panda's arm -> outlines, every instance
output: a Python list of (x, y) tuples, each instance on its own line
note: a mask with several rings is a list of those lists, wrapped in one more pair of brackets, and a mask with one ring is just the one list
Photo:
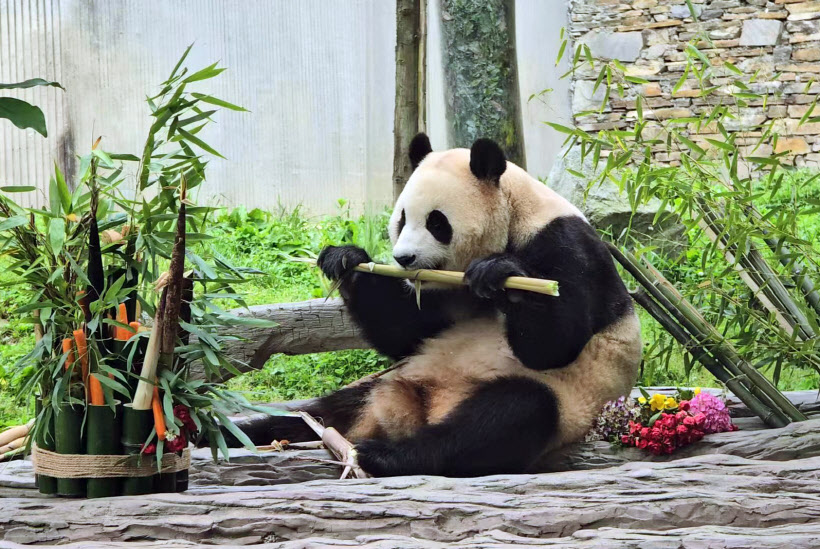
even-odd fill
[(616, 270), (610, 254), (593, 229), (582, 218), (573, 216), (556, 219), (544, 228), (523, 247), (475, 262), (467, 272), (471, 287), (485, 285), (484, 294), (491, 293), (494, 285), (500, 286), (508, 276), (519, 275), (558, 280), (560, 296), (546, 296), (530, 292), (500, 291), (492, 296), (506, 317), (507, 338), (515, 355), (528, 369), (543, 370), (563, 367), (574, 361), (593, 335), (631, 310), (631, 300)]
[(371, 274), (352, 271), (352, 266), (371, 261), (366, 252), (360, 248), (349, 246), (336, 247), (332, 246), (325, 249), (319, 257), (319, 265), (329, 278), (342, 281), (339, 290), (351, 315), (364, 333), (366, 339), (381, 353), (395, 359), (406, 357), (413, 353), (424, 339), (435, 335), (452, 323), (445, 313), (446, 296), (425, 293), (422, 299), (422, 308), (419, 309), (414, 291), (404, 280)]

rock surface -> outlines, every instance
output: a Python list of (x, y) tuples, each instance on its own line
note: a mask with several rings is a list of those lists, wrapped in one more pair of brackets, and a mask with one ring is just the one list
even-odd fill
[[(218, 545), (275, 548), (339, 546), (434, 548), (450, 546), (495, 548), (525, 546), (622, 548), (709, 547), (815, 547), (820, 529), (820, 418), (779, 429), (760, 429), (756, 418), (746, 418), (743, 408), (730, 401), (733, 413), (750, 423), (750, 429), (710, 436), (670, 457), (653, 457), (634, 449), (615, 451), (606, 443), (582, 443), (544, 466), (560, 472), (461, 479), (418, 477), (336, 481), (340, 469), (322, 449), (257, 455), (233, 449), (231, 463), (212, 464), (209, 450), (193, 451), (190, 490), (184, 493), (91, 500), (52, 498), (35, 493), (30, 463), (18, 461), (0, 465), (0, 549), (29, 544), (91, 548), (114, 547), (201, 547)], [(787, 394), (806, 411), (817, 406), (815, 391)]]
[[(595, 227), (602, 230), (611, 230), (613, 235), (618, 236), (629, 226), (634, 236), (665, 249), (676, 246), (680, 241), (683, 230), (675, 217), (663, 214), (656, 223), (655, 218), (661, 205), (659, 201), (653, 201), (646, 205), (640, 206), (634, 215), (627, 198), (619, 192), (617, 185), (607, 180), (601, 184), (595, 183), (590, 187), (590, 181), (596, 181), (596, 171), (591, 154), (582, 159), (580, 147), (574, 147), (563, 151), (554, 162), (547, 183), (549, 187), (578, 207)], [(583, 177), (573, 174), (570, 170), (583, 175)]]
[(178, 540), (201, 543), (242, 545), (303, 540), (285, 547), (309, 546), (308, 540), (336, 539), (352, 541), (389, 536), (413, 537), (417, 544), (474, 541), (499, 535), (519, 544), (536, 544), (545, 538), (601, 539), (613, 546), (603, 529), (618, 528), (624, 538), (652, 535), (661, 547), (669, 530), (703, 527), (732, 528), (738, 536), (792, 524), (798, 546), (818, 532), (813, 526), (820, 520), (820, 456), (783, 462), (750, 460), (728, 455), (707, 455), (663, 463), (638, 462), (596, 470), (533, 475), (507, 475), (466, 479), (427, 477), (330, 481), (260, 487), (195, 488), (185, 494), (164, 494), (96, 500), (32, 499), (5, 498), (0, 504), (0, 537), (4, 542), (50, 544), (74, 542), (135, 542)]
[[(681, 0), (572, 0), (569, 4), (569, 43), (587, 43), (594, 55), (607, 59), (618, 58), (624, 65), (628, 75), (641, 77), (645, 82), (626, 85), (624, 97), (613, 91), (607, 106), (600, 113), (589, 115), (589, 102), (580, 100), (588, 95), (584, 92), (598, 77), (601, 64), (592, 69), (585, 65), (572, 75), (574, 91), (572, 108), (577, 128), (593, 132), (603, 129), (627, 130), (634, 128), (637, 117), (636, 98), (643, 95), (642, 108), (646, 120), (662, 120), (674, 117), (700, 116), (710, 112), (718, 100), (729, 98), (722, 90), (708, 98), (701, 97), (699, 86), (688, 65), (683, 49), (693, 39), (710, 59), (713, 67), (704, 86), (729, 86), (737, 79), (752, 83), (753, 92), (766, 95), (749, 103), (749, 107), (765, 107), (764, 112), (749, 119), (755, 126), (751, 134), (739, 136), (738, 145), (750, 146), (772, 121), (781, 139), (805, 135), (808, 147), (793, 149), (779, 160), (799, 167), (820, 165), (820, 126), (799, 123), (801, 116), (785, 107), (812, 104), (816, 91), (806, 91), (806, 84), (820, 80), (820, 2), (800, 0), (699, 0), (688, 3)], [(689, 137), (707, 150), (714, 148), (706, 139), (724, 140), (714, 125), (707, 125), (696, 132), (690, 127)], [(662, 138), (653, 147), (654, 161), (677, 167), (681, 162), (680, 152), (667, 150)], [(729, 62), (742, 72), (742, 76), (720, 68)], [(748, 131), (748, 124), (743, 124), (731, 131)], [(644, 137), (654, 126), (649, 123), (644, 129)], [(711, 41), (707, 44), (700, 39), (705, 33)], [(769, 153), (765, 151), (751, 154), (758, 157)], [(698, 18), (691, 17), (690, 4)]]

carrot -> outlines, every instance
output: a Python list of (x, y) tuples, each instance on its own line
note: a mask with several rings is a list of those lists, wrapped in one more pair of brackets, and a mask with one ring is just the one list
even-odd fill
[(166, 438), (166, 427), (165, 420), (159, 394), (158, 387), (155, 386), (153, 392), (152, 406), (157, 436), (159, 440), (164, 441)]
[(142, 325), (138, 322), (130, 322), (129, 325), (133, 331), (133, 334), (129, 333), (129, 339), (134, 336), (138, 334), (141, 326)]
[(64, 364), (65, 369), (67, 370), (74, 364), (75, 360), (73, 349), (73, 343), (71, 338), (66, 338), (62, 340), (62, 350), (64, 354), (69, 353)]
[(78, 330), (74, 330), (73, 333), (76, 344), (79, 357), (82, 367), (82, 379), (86, 389), (86, 394), (88, 395), (89, 360), (88, 354), (87, 339), (83, 328)]
[(105, 405), (105, 399), (103, 389), (100, 381), (94, 375), (90, 375), (88, 380), (89, 384), (90, 400), (92, 405)]
[[(129, 324), (127, 314), (126, 304), (124, 302), (118, 306), (117, 322), (127, 325)], [(130, 333), (126, 328), (120, 326), (116, 326), (115, 339), (121, 341), (126, 341), (129, 339)]]

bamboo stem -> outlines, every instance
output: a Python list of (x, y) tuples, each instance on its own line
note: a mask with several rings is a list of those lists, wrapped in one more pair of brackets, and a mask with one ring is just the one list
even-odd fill
[[(408, 270), (394, 266), (372, 263), (362, 263), (355, 267), (355, 271), (397, 278), (455, 285), (465, 285), (464, 273), (455, 271), (435, 270), (426, 269)], [(514, 276), (507, 278), (504, 288), (528, 291), (553, 296), (559, 296), (558, 281), (526, 277)], [(307, 258), (290, 258), (293, 261), (316, 265), (316, 260)]]
[(799, 337), (804, 341), (814, 337), (815, 333), (806, 317), (787, 290), (778, 275), (766, 261), (754, 245), (750, 244), (747, 252), (739, 251), (737, 246), (729, 243), (725, 236), (725, 232), (719, 221), (716, 213), (706, 204), (700, 204), (704, 216), (702, 225), (710, 239), (714, 241), (723, 251), (730, 263), (734, 264), (743, 279), (765, 307), (775, 314), (786, 331), (790, 336), (797, 328)]
[(775, 428), (783, 427), (789, 423), (788, 417), (776, 408), (771, 408), (762, 402), (743, 385), (738, 378), (732, 377), (721, 364), (712, 357), (708, 353), (692, 336), (685, 331), (663, 307), (656, 302), (642, 289), (631, 293), (634, 300), (640, 305), (664, 328), (699, 362), (712, 374), (735, 394), (757, 415), (768, 425)]
[[(790, 269), (791, 278), (800, 289), (807, 303), (820, 315), (820, 294), (811, 279), (805, 272), (805, 265), (797, 258), (790, 259), (791, 252), (780, 237), (773, 237), (769, 231), (763, 228), (762, 232), (764, 236), (763, 240), (775, 255), (783, 266)], [(763, 221), (763, 216), (752, 206), (750, 205), (745, 208), (747, 214), (758, 222)]]
[(770, 401), (773, 407), (777, 407), (791, 419), (795, 421), (802, 421), (807, 418), (773, 386), (771, 382), (739, 356), (732, 345), (712, 326), (700, 314), (691, 304), (680, 295), (662, 274), (649, 264), (643, 265), (632, 254), (622, 251), (610, 244), (609, 249), (612, 254), (635, 278), (645, 288), (698, 340), (709, 343), (709, 351), (737, 377), (745, 374), (750, 384), (750, 390), (759, 398), (765, 402)]
[(307, 413), (299, 411), (298, 414), (305, 422), (322, 440), (325, 445), (346, 467), (342, 475), (343, 479), (350, 470), (358, 478), (368, 478), (368, 476), (358, 465), (356, 458), (356, 452), (353, 444), (348, 441), (333, 427), (324, 427), (314, 418)]
[(27, 436), (30, 432), (34, 424), (34, 420), (30, 420), (27, 424), (11, 427), (1, 432), (0, 433), (0, 446), (5, 446), (13, 441)]

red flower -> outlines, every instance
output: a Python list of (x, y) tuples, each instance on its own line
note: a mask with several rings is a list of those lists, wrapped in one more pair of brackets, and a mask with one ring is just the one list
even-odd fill
[(651, 442), (647, 445), (647, 449), (652, 453), (656, 455), (659, 455), (662, 451), (661, 445), (657, 442)]
[(664, 447), (664, 451), (667, 455), (672, 454), (675, 449), (676, 448), (672, 445), (669, 445)]
[(144, 445), (141, 447), (141, 453), (148, 455), (152, 455), (156, 453), (156, 445), (153, 443), (146, 445), (142, 444)]
[(640, 437), (643, 439), (649, 439), (650, 429), (646, 427), (642, 427), (640, 431)]
[(662, 434), (661, 430), (657, 427), (653, 427), (650, 431), (648, 439), (654, 442), (658, 442), (661, 440)]
[(630, 420), (629, 425), (629, 434), (633, 436), (637, 436), (640, 433), (642, 426), (641, 424)]
[(647, 448), (648, 442), (646, 439), (640, 439), (636, 442), (636, 446), (639, 448), (643, 449)]
[(181, 434), (172, 440), (168, 440), (165, 444), (165, 448), (167, 452), (175, 453), (184, 449), (187, 445), (187, 441), (185, 436), (182, 432)]
[(696, 422), (694, 417), (688, 416), (690, 417), (686, 417), (683, 421), (684, 426), (692, 427), (696, 425)]
[(173, 410), (175, 416), (181, 420), (184, 426), (188, 431), (192, 433), (196, 433), (197, 429), (196, 424), (191, 417), (189, 409), (183, 405), (179, 404), (174, 406)]
[(622, 444), (627, 445), (629, 445), (631, 441), (631, 439), (629, 435), (623, 435), (622, 434), (621, 439)]
[(706, 418), (705, 414), (701, 413), (700, 413), (696, 415), (695, 414), (694, 419), (695, 424), (700, 430), (704, 426)]
[(684, 411), (680, 411), (675, 415), (676, 419), (678, 422), (682, 422), (689, 415)]
[(678, 425), (676, 429), (676, 434), (681, 437), (687, 437), (690, 431), (688, 427), (684, 425)]
[(678, 408), (682, 411), (688, 411), (690, 407), (690, 402), (687, 400), (680, 400)]

